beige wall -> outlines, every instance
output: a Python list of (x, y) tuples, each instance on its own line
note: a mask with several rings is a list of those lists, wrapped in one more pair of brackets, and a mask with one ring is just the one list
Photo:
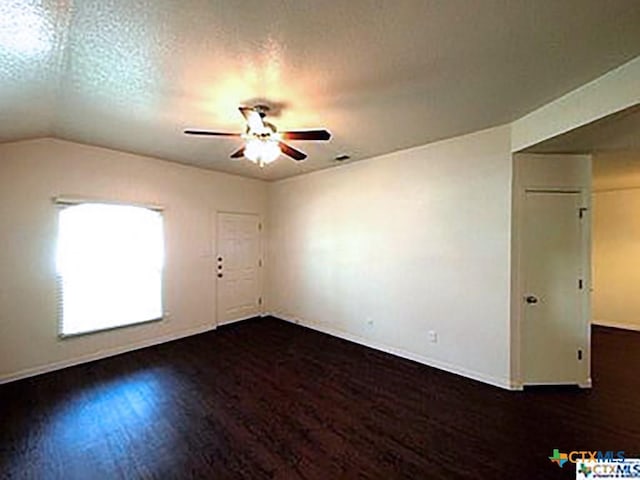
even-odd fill
[[(510, 221), (511, 209), (511, 163), (509, 127), (501, 127), (271, 184), (269, 195), (270, 247), (268, 261), (268, 308), (277, 316), (500, 386), (509, 386)], [(438, 343), (429, 342), (429, 331), (437, 332)]]
[[(0, 145), (0, 381), (39, 371), (46, 367), (61, 366), (212, 328), (214, 324), (215, 300), (212, 260), (213, 214), (216, 210), (265, 213), (266, 183), (175, 164), (159, 160), (51, 139)], [(56, 195), (76, 195), (86, 197), (165, 205), (166, 257), (165, 288), (165, 309), (171, 314), (165, 321), (63, 340), (57, 338), (56, 288), (54, 256), (57, 211), (51, 200)]]
[[(212, 270), (212, 213), (216, 210), (256, 212), (263, 215), (270, 209), (266, 232), (270, 237), (267, 303), (275, 315), (452, 371), (503, 386), (509, 384), (509, 233), (511, 164), (508, 127), (502, 127), (272, 184), (186, 167), (159, 160), (51, 139), (0, 145), (0, 300), (0, 381), (210, 329), (214, 323), (215, 300)], [(160, 322), (63, 340), (57, 338), (55, 267), (56, 210), (50, 199), (60, 194), (165, 205), (166, 244), (165, 307), (171, 316)], [(427, 340), (431, 329), (438, 334), (437, 344)]]
[(634, 189), (614, 190), (594, 193), (593, 198), (594, 221), (593, 232), (593, 268), (594, 274), (593, 289), (593, 323), (640, 329), (640, 187)]
[(594, 185), (596, 189), (593, 195), (593, 323), (640, 330), (640, 296), (637, 291), (640, 284), (640, 152), (620, 152), (597, 155), (594, 160)]

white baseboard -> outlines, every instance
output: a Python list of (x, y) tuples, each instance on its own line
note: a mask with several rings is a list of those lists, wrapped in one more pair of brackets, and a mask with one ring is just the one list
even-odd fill
[(561, 382), (535, 382), (525, 383), (523, 387), (543, 387), (548, 386), (546, 387), (555, 386), (578, 386), (579, 388), (586, 389), (592, 388), (592, 379), (590, 378), (583, 382), (568, 381), (566, 382), (559, 381)]
[(232, 324), (246, 320), (259, 317), (263, 317), (266, 315), (262, 313), (257, 313), (248, 316), (219, 323), (218, 322), (218, 326), (224, 326)]
[[(513, 383), (507, 379), (489, 376), (482, 373), (463, 368), (401, 349), (367, 339), (351, 333), (323, 325), (314, 324), (280, 314), (274, 313), (263, 313), (259, 316), (272, 316), (289, 322), (368, 347), (445, 371), (508, 390), (521, 390), (522, 386)], [(207, 325), (147, 340), (126, 346), (103, 350), (74, 358), (26, 369), (0, 377), (0, 384), (6, 383), (97, 360), (191, 336), (215, 329), (216, 325)], [(222, 326), (246, 319), (239, 319), (218, 325)], [(590, 381), (589, 385), (581, 388), (590, 388)]]
[(612, 322), (604, 320), (592, 320), (592, 325), (602, 326), (635, 331), (640, 331), (640, 325), (628, 324), (616, 322)]
[(46, 373), (65, 368), (109, 357), (148, 347), (199, 334), (215, 329), (216, 325), (205, 325), (182, 331), (124, 346), (103, 350), (89, 354), (48, 364), (25, 369), (15, 373), (11, 373), (0, 377), (0, 384), (8, 383), (14, 381)]
[(418, 354), (370, 340), (360, 336), (324, 325), (320, 325), (304, 321), (300, 319), (276, 313), (270, 313), (271, 316), (308, 328), (371, 348), (448, 372), (508, 390), (522, 390), (521, 386), (514, 384), (508, 379), (495, 377), (453, 365)]
[(585, 389), (591, 389), (592, 387), (592, 380), (590, 377), (586, 382), (580, 383), (578, 385), (580, 388)]

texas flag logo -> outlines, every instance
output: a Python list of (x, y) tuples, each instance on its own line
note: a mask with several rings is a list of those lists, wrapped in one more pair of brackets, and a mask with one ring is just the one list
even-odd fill
[(559, 449), (554, 449), (553, 451), (553, 455), (549, 457), (548, 457), (551, 462), (553, 462), (557, 463), (559, 467), (563, 467), (563, 466), (568, 460), (568, 455), (565, 453), (560, 453)]

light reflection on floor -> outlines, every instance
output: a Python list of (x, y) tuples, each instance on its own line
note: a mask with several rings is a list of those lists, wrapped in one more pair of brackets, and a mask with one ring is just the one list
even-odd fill
[[(150, 368), (114, 378), (107, 382), (92, 384), (89, 378), (86, 388), (78, 389), (74, 397), (65, 397), (58, 407), (54, 405), (45, 422), (44, 431), (27, 431), (29, 450), (40, 451), (62, 450), (74, 453), (70, 463), (67, 457), (65, 465), (56, 465), (55, 460), (50, 463), (48, 472), (53, 477), (65, 476), (76, 470), (82, 470), (84, 463), (89, 462), (96, 466), (96, 477), (104, 477), (98, 473), (118, 471), (117, 464), (123, 461), (130, 462), (135, 456), (144, 456), (151, 448), (156, 456), (159, 451), (166, 451), (168, 456), (180, 444), (175, 430), (170, 424), (171, 390), (177, 379), (170, 369)], [(28, 465), (18, 466), (28, 471)], [(102, 455), (106, 448), (110, 455)], [(150, 476), (155, 472), (146, 471)], [(46, 441), (56, 445), (46, 445)]]

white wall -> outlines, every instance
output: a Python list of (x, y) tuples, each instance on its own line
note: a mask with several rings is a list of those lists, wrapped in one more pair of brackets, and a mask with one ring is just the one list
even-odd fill
[(614, 113), (639, 104), (640, 98), (640, 55), (617, 68), (516, 120), (511, 124), (512, 134), (512, 152), (518, 152), (545, 140), (570, 131)]
[[(509, 127), (501, 127), (271, 184), (269, 190), (268, 308), (275, 315), (494, 384), (509, 387), (510, 222), (511, 208), (511, 163)], [(437, 331), (438, 343), (429, 343), (428, 331)]]
[[(175, 164), (159, 160), (51, 139), (0, 145), (0, 381), (40, 371), (47, 366), (60, 366), (208, 329), (214, 326), (215, 299), (212, 254), (213, 214), (216, 210), (265, 213), (266, 183)], [(171, 315), (164, 321), (62, 340), (57, 339), (57, 298), (54, 257), (57, 211), (51, 200), (57, 194), (165, 205), (166, 242), (165, 308)]]

